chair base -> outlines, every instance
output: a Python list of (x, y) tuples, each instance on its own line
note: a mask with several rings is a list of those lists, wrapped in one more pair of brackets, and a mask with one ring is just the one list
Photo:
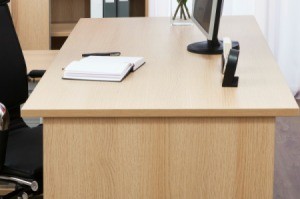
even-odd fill
[(10, 199), (14, 198), (27, 199), (36, 192), (38, 191), (39, 187), (37, 182), (33, 180), (24, 179), (7, 176), (0, 176), (0, 181), (8, 182), (16, 184), (16, 190), (4, 196), (0, 196), (0, 199)]

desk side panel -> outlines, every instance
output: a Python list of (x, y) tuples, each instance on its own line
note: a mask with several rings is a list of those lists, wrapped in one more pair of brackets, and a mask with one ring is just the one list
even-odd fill
[(45, 118), (44, 123), (44, 195), (45, 199), (55, 198), (57, 199), (72, 198), (76, 199), (89, 198), (156, 199), (158, 198), (173, 199), (187, 198), (192, 199), (255, 199), (260, 198), (273, 199), (274, 145), (275, 118), (269, 118), (118, 118), (61, 118), (57, 119)]

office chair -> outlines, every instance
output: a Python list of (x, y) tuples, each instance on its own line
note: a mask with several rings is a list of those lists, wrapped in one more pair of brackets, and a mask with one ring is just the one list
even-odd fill
[(0, 103), (3, 103), (0, 106), (0, 181), (12, 183), (16, 185), (16, 190), (4, 196), (0, 196), (0, 199), (21, 198), (27, 198), (33, 195), (41, 194), (43, 186), (42, 181), (43, 177), (42, 172), (43, 168), (42, 135), (42, 125), (31, 129), (27, 126), (21, 117), (20, 110), (20, 105), (24, 103), (28, 97), (28, 78), (25, 61), (7, 4), (10, 0), (0, 0)]

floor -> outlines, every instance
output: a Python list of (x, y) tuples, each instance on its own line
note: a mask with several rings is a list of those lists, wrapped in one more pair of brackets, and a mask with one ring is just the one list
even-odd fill
[[(275, 160), (275, 171), (274, 194), (274, 199), (300, 199), (300, 117), (293, 117), (291, 118), (278, 118), (276, 125), (276, 137)], [(298, 101), (299, 107), (300, 105), (300, 101)]]

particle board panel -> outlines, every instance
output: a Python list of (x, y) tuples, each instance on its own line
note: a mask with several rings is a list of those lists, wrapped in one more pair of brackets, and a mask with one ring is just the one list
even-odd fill
[(255, 199), (260, 198), (273, 199), (274, 149), (274, 132), (275, 118), (55, 118), (44, 118), (44, 199), (54, 198), (58, 199), (71, 198), (77, 199), (90, 198), (157, 199), (157, 198), (174, 199), (186, 198), (191, 199)]

